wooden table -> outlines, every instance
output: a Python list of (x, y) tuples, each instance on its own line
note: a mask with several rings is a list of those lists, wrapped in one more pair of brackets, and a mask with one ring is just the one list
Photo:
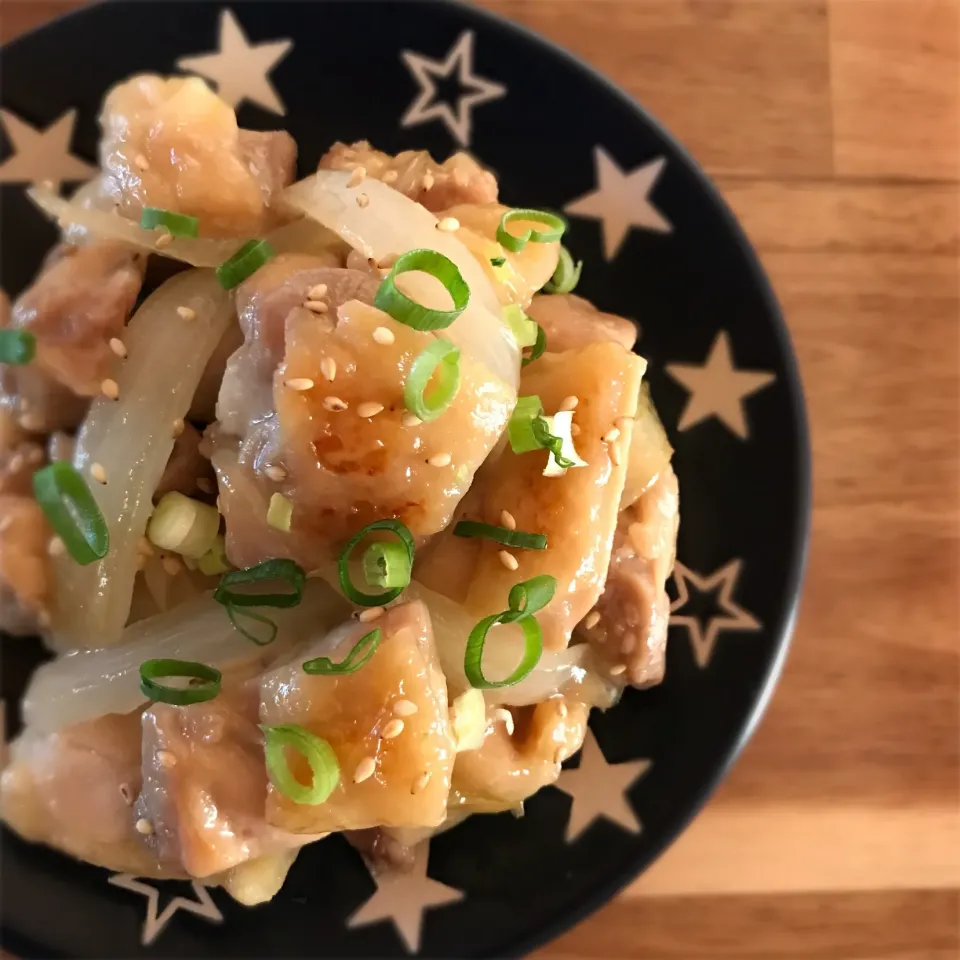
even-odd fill
[[(541, 32), (593, 62), (664, 120), (714, 177), (756, 244), (786, 311), (808, 393), (814, 447), (815, 501), (810, 569), (794, 648), (767, 717), (728, 781), (683, 838), (617, 901), (540, 953), (538, 957), (667, 960), (955, 960), (960, 949), (960, 658), (958, 604), (960, 573), (960, 271), (960, 0), (484, 0), (486, 5)], [(80, 0), (0, 0), (0, 36), (4, 41), (73, 6)]]

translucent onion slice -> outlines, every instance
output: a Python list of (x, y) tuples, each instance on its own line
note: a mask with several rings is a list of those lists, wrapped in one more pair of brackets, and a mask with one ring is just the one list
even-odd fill
[[(52, 631), (54, 648), (108, 646), (119, 642), (129, 612), (137, 566), (137, 546), (152, 510), (152, 498), (173, 447), (173, 422), (185, 417), (206, 363), (235, 313), (231, 297), (221, 289), (211, 271), (192, 270), (175, 276), (160, 287), (134, 315), (123, 338), (129, 355), (118, 371), (119, 400), (100, 397), (93, 402), (78, 437), (73, 463), (85, 476), (109, 528), (110, 550), (101, 561), (81, 567), (68, 556), (56, 558), (56, 603)], [(188, 322), (176, 314), (179, 306), (191, 308), (196, 316)], [(96, 482), (90, 471), (95, 463), (102, 469), (106, 483)]]
[[(437, 250), (455, 263), (470, 289), (470, 302), (463, 314), (444, 332), (444, 336), (487, 367), (491, 374), (516, 388), (519, 382), (520, 350), (514, 337), (502, 320), (499, 299), (483, 269), (463, 243), (450, 233), (437, 229), (438, 219), (424, 207), (378, 180), (366, 179), (354, 187), (348, 186), (352, 173), (343, 171), (323, 170), (291, 186), (283, 195), (287, 205), (320, 222), (365, 256), (379, 260), (420, 248)], [(404, 277), (403, 292), (428, 306), (439, 308), (449, 306), (442, 301), (437, 303), (437, 285), (424, 275), (410, 274)], [(364, 193), (370, 201), (361, 207), (356, 201)]]
[(147, 659), (181, 659), (197, 661), (220, 669), (240, 667), (259, 662), (265, 666), (289, 655), (297, 643), (323, 633), (349, 613), (349, 606), (322, 580), (308, 582), (302, 602), (296, 607), (268, 611), (279, 627), (277, 639), (269, 647), (260, 647), (248, 641), (234, 628), (222, 606), (206, 596), (131, 625), (124, 631), (121, 645), (107, 648), (75, 651), (41, 666), (34, 674), (23, 701), (23, 719), (30, 726), (48, 733), (108, 713), (127, 713), (146, 701), (139, 688), (139, 667)]

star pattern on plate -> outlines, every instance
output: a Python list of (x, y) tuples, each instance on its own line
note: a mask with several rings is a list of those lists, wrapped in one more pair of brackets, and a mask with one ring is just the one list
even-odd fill
[(146, 947), (153, 943), (168, 923), (180, 909), (205, 918), (213, 923), (223, 922), (223, 916), (206, 887), (197, 881), (192, 881), (192, 886), (198, 900), (192, 900), (178, 896), (172, 898), (162, 911), (158, 912), (160, 893), (157, 888), (129, 874), (117, 874), (109, 877), (108, 882), (113, 885), (145, 897), (147, 901), (147, 910), (141, 934), (141, 944)]
[(0, 183), (34, 183), (51, 182), (57, 192), (63, 182), (87, 180), (96, 173), (96, 168), (70, 153), (70, 145), (77, 116), (76, 109), (70, 109), (43, 130), (32, 126), (8, 110), (0, 110), (0, 118), (14, 151), (0, 166)]
[(742, 403), (746, 398), (775, 381), (776, 376), (773, 372), (737, 369), (733, 364), (729, 333), (721, 330), (717, 335), (704, 364), (674, 363), (665, 365), (666, 372), (685, 387), (690, 395), (678, 423), (678, 430), (683, 431), (714, 415), (741, 440), (749, 438), (749, 430)]
[(666, 164), (666, 158), (660, 157), (625, 172), (601, 146), (595, 146), (594, 153), (597, 187), (566, 205), (565, 211), (576, 216), (595, 219), (601, 222), (603, 235), (605, 258), (609, 261), (615, 259), (630, 229), (637, 228), (660, 233), (671, 233), (673, 227), (652, 203), (650, 195)]
[[(475, 35), (473, 30), (464, 30), (444, 59), (438, 61), (408, 50), (401, 51), (401, 58), (418, 84), (419, 92), (399, 122), (405, 129), (439, 118), (462, 147), (470, 146), (472, 125), (472, 112), (474, 108), (505, 96), (507, 92), (506, 86), (475, 74), (473, 67)], [(446, 79), (453, 75), (455, 70), (461, 89), (454, 109), (445, 102), (436, 100), (437, 87), (434, 79)]]
[(628, 802), (627, 792), (636, 781), (648, 771), (652, 762), (647, 759), (612, 764), (607, 761), (592, 730), (588, 729), (583, 743), (579, 768), (563, 770), (555, 786), (573, 799), (564, 839), (569, 844), (576, 840), (600, 817), (605, 817), (630, 833), (640, 834), (642, 825)]
[[(676, 561), (673, 577), (679, 595), (671, 605), (670, 627), (684, 627), (688, 632), (696, 663), (702, 669), (709, 665), (719, 634), (724, 631), (759, 631), (763, 625), (751, 614), (732, 599), (743, 564), (742, 559), (735, 559), (705, 578)], [(690, 601), (690, 586), (700, 593), (718, 593), (717, 606), (721, 612), (713, 615), (704, 624), (698, 616), (681, 612)]]
[(349, 917), (346, 924), (349, 929), (364, 926), (386, 919), (391, 920), (409, 952), (416, 953), (420, 950), (424, 910), (462, 900), (464, 896), (462, 892), (430, 878), (427, 874), (429, 855), (429, 842), (425, 841), (417, 847), (413, 866), (410, 872), (396, 872), (371, 875), (377, 886), (377, 892)]
[(292, 39), (282, 39), (255, 44), (251, 44), (232, 10), (224, 9), (221, 13), (218, 52), (182, 57), (177, 62), (177, 66), (186, 72), (195, 73), (216, 83), (220, 97), (234, 109), (245, 99), (275, 113), (286, 115), (286, 109), (268, 75), (289, 52), (293, 45)]

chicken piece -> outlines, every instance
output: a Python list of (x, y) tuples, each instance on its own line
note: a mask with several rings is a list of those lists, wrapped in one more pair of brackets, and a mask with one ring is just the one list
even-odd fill
[(49, 624), (49, 606), (52, 585), (47, 548), (51, 535), (41, 508), (32, 497), (2, 494), (0, 498), (0, 629), (16, 634), (37, 633), (37, 626)]
[(498, 189), (496, 178), (465, 153), (455, 153), (440, 165), (425, 151), (404, 151), (394, 156), (375, 149), (366, 141), (359, 141), (353, 144), (335, 143), (322, 158), (319, 165), (321, 169), (350, 170), (362, 167), (368, 177), (381, 180), (434, 213), (462, 203), (485, 204), (497, 201)]
[[(549, 543), (544, 551), (515, 551), (520, 568), (512, 570), (501, 560), (502, 545), (483, 540), (465, 606), (482, 617), (506, 609), (509, 590), (518, 582), (544, 573), (558, 579), (555, 598), (538, 614), (547, 650), (565, 647), (574, 627), (593, 607), (603, 589), (626, 471), (626, 458), (619, 452), (628, 448), (645, 361), (612, 342), (600, 342), (564, 354), (546, 355), (523, 370), (520, 395), (539, 395), (548, 415), (558, 410), (567, 396), (578, 397), (573, 423), (580, 429), (574, 444), (587, 466), (568, 469), (563, 476), (549, 477), (541, 475), (549, 455), (542, 450), (518, 455), (506, 448), (486, 481), (482, 509), (474, 519), (499, 526), (503, 509), (513, 514), (518, 530), (546, 534)], [(615, 443), (606, 443), (602, 438), (616, 425), (621, 434)]]
[(638, 329), (633, 322), (617, 315), (602, 312), (586, 299), (573, 294), (543, 294), (533, 297), (527, 314), (543, 328), (546, 338), (546, 350), (554, 354), (581, 348), (591, 343), (605, 341), (614, 341), (628, 350), (632, 350), (638, 335)]
[[(239, 289), (237, 299), (246, 344), (229, 362), (218, 405), (222, 433), (241, 437), (237, 459), (232, 464), (221, 440), (213, 435), (230, 561), (244, 567), (270, 556), (291, 556), (307, 567), (319, 566), (352, 534), (375, 519), (397, 517), (419, 538), (445, 528), (478, 467), (494, 447), (510, 415), (513, 399), (507, 385), (491, 381), (483, 366), (461, 355), (459, 394), (436, 421), (406, 427), (403, 387), (414, 359), (435, 337), (398, 323), (371, 305), (378, 283), (360, 272), (314, 265), (314, 257), (279, 256)], [(243, 498), (243, 511), (233, 509), (233, 494), (250, 485), (237, 475), (234, 464), (257, 475), (266, 501), (272, 491), (282, 492), (294, 505), (291, 529), (281, 553), (264, 553), (259, 541), (277, 546), (265, 525), (265, 512), (249, 517), (250, 497)], [(302, 306), (317, 285), (325, 285), (326, 312), (316, 313)], [(393, 336), (390, 344), (375, 341), (374, 332), (382, 326)], [(429, 461), (443, 454), (440, 464)]]
[(478, 813), (517, 809), (523, 801), (558, 778), (562, 762), (580, 749), (586, 732), (589, 706), (556, 696), (534, 706), (512, 709), (513, 729), (498, 719), (493, 710), (488, 711), (488, 733), (480, 749), (458, 753), (455, 763), (450, 807), (452, 811)]
[(143, 207), (157, 207), (197, 217), (201, 237), (246, 237), (260, 235), (283, 221), (278, 209), (279, 195), (295, 174), (296, 144), (287, 132), (256, 133), (239, 129), (234, 111), (197, 77), (165, 79), (154, 75), (139, 75), (120, 84), (107, 93), (100, 119), (103, 132), (100, 149), (104, 193), (112, 198), (121, 214), (139, 222)]
[(210, 463), (200, 452), (201, 434), (191, 424), (186, 423), (181, 433), (176, 439), (168, 462), (154, 496), (157, 501), (167, 492), (177, 491), (187, 496), (202, 499), (203, 495), (215, 492), (216, 486), (215, 476)]
[(592, 645), (600, 668), (619, 679), (641, 688), (656, 685), (663, 680), (670, 602), (666, 589), (666, 582), (672, 571), (675, 559), (679, 512), (678, 483), (672, 468), (667, 466), (635, 504), (621, 512), (605, 589), (596, 607), (600, 619), (588, 629), (583, 623), (577, 629)]
[(43, 842), (73, 856), (112, 870), (142, 876), (183, 876), (176, 863), (162, 863), (148, 850), (136, 828), (131, 805), (140, 788), (140, 712), (124, 715), (113, 714), (65, 728), (50, 735), (28, 730), (11, 745), (11, 760), (0, 778), (0, 815), (9, 826), (28, 841)]
[[(445, 820), (455, 746), (449, 720), (446, 684), (438, 662), (428, 610), (421, 601), (392, 607), (374, 624), (356, 624), (331, 651), (329, 638), (302, 653), (295, 662), (266, 674), (262, 680), (260, 718), (265, 725), (298, 724), (330, 743), (340, 766), (340, 781), (326, 801), (316, 806), (296, 804), (270, 785), (267, 802), (267, 821), (293, 833), (364, 829), (376, 826), (437, 826)], [(339, 663), (372, 628), (382, 630), (381, 642), (370, 660), (358, 671), (342, 675), (308, 675), (300, 663), (322, 654)], [(301, 782), (309, 782), (310, 771), (303, 760), (292, 759), (291, 770)], [(365, 770), (372, 760), (375, 765), (372, 772)]]
[(33, 440), (28, 439), (7, 410), (0, 406), (0, 494), (12, 494), (22, 496), (32, 496), (32, 474), (46, 461), (43, 446)]
[(401, 872), (406, 873), (412, 869), (415, 861), (415, 849), (392, 836), (385, 828), (375, 827), (366, 829), (346, 831), (344, 835), (348, 841), (361, 855), (375, 873)]

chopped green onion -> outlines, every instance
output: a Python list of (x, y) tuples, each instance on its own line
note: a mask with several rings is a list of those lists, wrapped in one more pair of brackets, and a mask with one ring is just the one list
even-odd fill
[(233, 256), (216, 268), (216, 276), (222, 288), (226, 290), (231, 290), (248, 278), (275, 256), (275, 252), (268, 242), (264, 240), (252, 239), (242, 246)]
[(141, 227), (149, 230), (159, 228), (165, 228), (173, 237), (195, 238), (199, 236), (199, 219), (195, 217), (177, 213), (160, 208), (150, 207), (145, 207), (142, 212), (141, 219)]
[[(303, 727), (291, 724), (273, 726), (260, 725), (265, 737), (265, 756), (267, 771), (271, 782), (277, 790), (297, 804), (318, 805), (326, 801), (339, 782), (340, 772), (337, 758), (330, 744)], [(289, 766), (285, 752), (287, 748), (297, 751), (306, 761), (312, 773), (312, 782), (309, 786), (301, 783), (294, 775)]]
[(86, 565), (105, 557), (109, 548), (109, 531), (103, 516), (82, 475), (70, 463), (59, 461), (38, 470), (33, 477), (33, 487), (35, 496), (51, 526), (63, 542), (70, 556), (79, 564)]
[(557, 267), (550, 281), (546, 283), (543, 289), (548, 293), (555, 294), (566, 294), (572, 292), (579, 282), (584, 261), (579, 261), (574, 265), (572, 257), (565, 246), (561, 246), (559, 259)]
[(519, 397), (508, 424), (508, 435), (512, 451), (519, 454), (542, 448), (541, 445), (534, 435), (532, 425), (534, 420), (542, 415), (543, 409), (539, 396), (532, 395)]
[[(434, 420), (451, 405), (460, 388), (460, 350), (447, 340), (437, 339), (428, 346), (414, 359), (404, 385), (404, 397), (406, 408), (422, 421)], [(427, 388), (434, 375), (437, 382), (428, 395)]]
[(506, 262), (506, 258), (502, 256), (490, 258), (490, 264), (495, 267), (499, 267), (503, 266)]
[(398, 542), (380, 542), (372, 543), (364, 552), (362, 561), (364, 576), (368, 585), (384, 588), (404, 588), (409, 585), (411, 577), (410, 561), (405, 547)]
[(24, 365), (30, 362), (34, 357), (36, 348), (36, 340), (34, 335), (28, 331), (12, 329), (0, 330), (0, 363), (11, 365)]
[(578, 465), (575, 461), (568, 458), (562, 453), (563, 443), (563, 437), (554, 435), (551, 431), (548, 420), (543, 417), (537, 417), (531, 424), (533, 435), (541, 447), (550, 451), (557, 466), (564, 469)]
[(543, 354), (546, 348), (546, 335), (543, 327), (538, 324), (537, 331), (536, 340), (530, 354), (522, 358), (522, 368), (536, 360)]
[(488, 539), (509, 546), (526, 549), (543, 550), (547, 545), (547, 539), (546, 535), (513, 530), (485, 523), (472, 521), (460, 521), (454, 526), (454, 535), (459, 537)]
[[(466, 308), (470, 299), (470, 289), (456, 265), (449, 259), (438, 251), (427, 249), (414, 249), (400, 256), (377, 290), (374, 305), (391, 316), (395, 320), (420, 331), (443, 329), (451, 325)], [(454, 305), (453, 310), (436, 310), (428, 308), (407, 297), (396, 285), (396, 277), (402, 273), (415, 271), (427, 273), (440, 281), (450, 295)]]
[(225, 539), (222, 535), (218, 535), (210, 549), (196, 562), (196, 566), (204, 575), (211, 576), (221, 575), (232, 569), (226, 558), (225, 549)]
[(292, 502), (280, 493), (273, 493), (269, 502), (267, 520), (268, 525), (283, 532), (288, 532), (291, 527), (293, 508)]
[[(524, 617), (533, 615), (546, 606), (553, 598), (556, 592), (558, 582), (555, 577), (548, 575), (539, 575), (517, 584), (511, 590), (508, 597), (511, 618), (518, 620)], [(502, 622), (510, 622), (508, 619)]]
[[(213, 596), (214, 600), (226, 606), (247, 607), (267, 607), (286, 608), (298, 605), (301, 601), (306, 576), (303, 568), (290, 559), (276, 558), (264, 561), (253, 567), (228, 573), (223, 576)], [(284, 581), (290, 588), (290, 592), (278, 593), (241, 593), (231, 590), (234, 586), (276, 580)]]
[(393, 519), (382, 519), (369, 524), (358, 532), (347, 544), (343, 550), (338, 561), (338, 570), (341, 587), (345, 596), (355, 604), (363, 606), (376, 606), (389, 602), (399, 596), (406, 585), (393, 587), (380, 594), (366, 594), (357, 589), (350, 580), (349, 561), (353, 549), (366, 535), (378, 530), (386, 530), (395, 534), (405, 550), (408, 568), (412, 570), (415, 551), (414, 540), (408, 528), (400, 521)]
[[(221, 690), (221, 672), (215, 668), (198, 662), (173, 659), (150, 659), (140, 664), (140, 691), (151, 700), (174, 705), (185, 705), (203, 702), (214, 699)], [(183, 687), (170, 686), (157, 681), (172, 677), (193, 678), (203, 682)]]
[(188, 497), (175, 490), (164, 495), (158, 503), (148, 523), (146, 533), (148, 540), (156, 546), (194, 560), (199, 560), (212, 548), (217, 537), (220, 523), (220, 515), (216, 508)]
[(382, 632), (380, 628), (376, 628), (360, 638), (347, 655), (340, 663), (334, 663), (330, 658), (324, 657), (316, 658), (303, 663), (303, 671), (311, 675), (342, 675), (354, 673), (367, 663), (374, 654), (381, 640)]
[[(483, 689), (493, 689), (516, 684), (525, 678), (536, 666), (542, 654), (543, 645), (541, 627), (534, 616), (513, 617), (513, 610), (483, 618), (474, 628), (468, 638), (465, 655), (464, 668), (466, 676), (472, 687)], [(524, 654), (520, 663), (510, 675), (501, 681), (491, 681), (484, 676), (482, 668), (482, 655), (488, 632), (494, 624), (516, 622), (523, 632), (525, 644)]]
[[(543, 243), (558, 241), (562, 236), (567, 225), (563, 218), (545, 211), (533, 209), (512, 209), (504, 214), (497, 229), (496, 239), (511, 252), (520, 252), (528, 242)], [(548, 229), (539, 231), (531, 228), (518, 235), (511, 233), (507, 228), (509, 224), (517, 221), (530, 221), (544, 224)]]
[[(573, 439), (573, 410), (562, 410), (551, 417), (543, 419), (543, 431), (547, 440), (545, 444), (552, 454), (543, 472), (544, 476), (552, 477), (561, 476), (569, 467), (581, 467), (589, 465), (577, 453)], [(540, 429), (536, 424), (533, 431), (537, 434)]]
[[(250, 608), (240, 607), (228, 602), (225, 607), (229, 620), (236, 630), (253, 643), (259, 646), (266, 646), (273, 642), (278, 632), (278, 627), (275, 621), (264, 615), (253, 612)], [(267, 626), (267, 632), (265, 638), (254, 633), (239, 622), (239, 617), (248, 620)]]
[(503, 317), (517, 341), (518, 345), (522, 348), (535, 346), (540, 328), (536, 322), (527, 316), (519, 306), (511, 305), (503, 308)]

